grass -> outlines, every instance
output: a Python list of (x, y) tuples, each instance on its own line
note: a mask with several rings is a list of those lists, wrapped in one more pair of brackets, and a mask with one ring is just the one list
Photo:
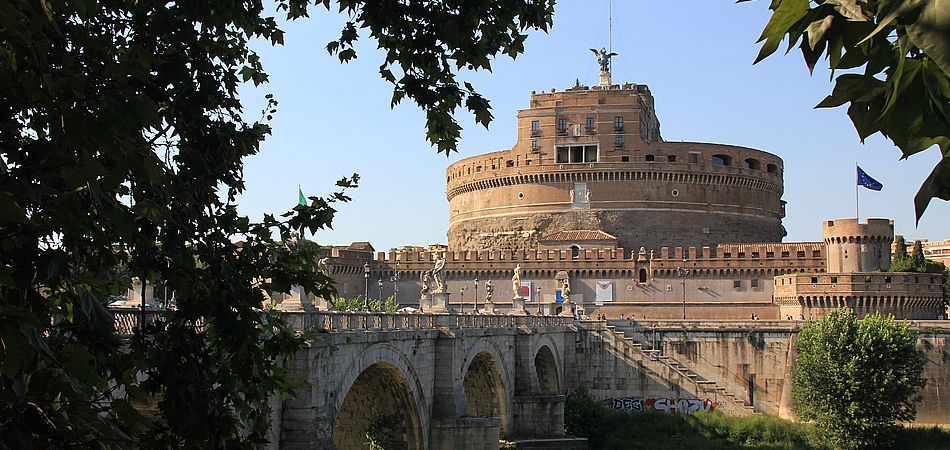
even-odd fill
[[(656, 450), (832, 450), (822, 445), (813, 427), (808, 424), (797, 423), (770, 416), (752, 416), (740, 417), (726, 416), (717, 412), (700, 412), (690, 415), (676, 414), (672, 415), (655, 412), (623, 412), (611, 410), (588, 396), (587, 392), (570, 393), (565, 409), (565, 423), (568, 434), (588, 438), (591, 450), (608, 450), (633, 449)], [(950, 431), (937, 428), (904, 428), (898, 434), (896, 450), (950, 450)]]

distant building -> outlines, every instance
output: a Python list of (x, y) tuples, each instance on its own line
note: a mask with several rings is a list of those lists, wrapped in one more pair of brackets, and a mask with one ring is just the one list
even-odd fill
[[(926, 239), (921, 239), (923, 254), (928, 259), (942, 263), (949, 267), (950, 267), (950, 239), (938, 241), (930, 241)], [(911, 240), (912, 241), (905, 241), (907, 246), (906, 252), (910, 255), (915, 241)], [(892, 245), (892, 253), (896, 253), (896, 240)]]

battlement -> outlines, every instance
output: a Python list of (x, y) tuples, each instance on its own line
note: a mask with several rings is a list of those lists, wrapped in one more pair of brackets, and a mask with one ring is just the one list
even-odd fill
[(863, 238), (876, 237), (880, 238), (893, 239), (894, 233), (894, 221), (890, 219), (876, 218), (872, 218), (866, 219), (865, 223), (860, 223), (858, 219), (848, 218), (844, 219), (827, 220), (823, 224), (823, 234), (827, 243), (829, 239), (840, 238), (848, 238), (852, 240), (859, 237)]
[(645, 259), (639, 258), (638, 252), (631, 252), (628, 256), (623, 248), (611, 249), (580, 250), (575, 258), (569, 250), (507, 251), (451, 251), (441, 252), (411, 251), (377, 252), (376, 262), (388, 265), (400, 264), (408, 267), (414, 263), (432, 264), (441, 256), (445, 257), (448, 267), (453, 268), (458, 263), (483, 263), (487, 265), (503, 262), (530, 264), (556, 262), (566, 263), (585, 262), (610, 262), (632, 267), (633, 263), (648, 261), (655, 270), (685, 266), (708, 268), (747, 268), (751, 267), (772, 268), (780, 267), (809, 268), (823, 272), (825, 244), (821, 242), (798, 243), (722, 244), (714, 249), (710, 247), (663, 247), (658, 251), (649, 251)]

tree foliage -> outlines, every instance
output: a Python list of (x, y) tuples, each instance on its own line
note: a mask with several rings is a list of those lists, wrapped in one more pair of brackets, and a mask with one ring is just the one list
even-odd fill
[(905, 236), (899, 235), (895, 239), (895, 250), (894, 259), (896, 260), (900, 259), (907, 258), (908, 254), (907, 253)]
[(848, 112), (861, 140), (879, 132), (899, 147), (903, 159), (934, 146), (942, 156), (930, 175), (922, 184), (915, 198), (915, 208), (918, 222), (933, 197), (950, 201), (950, 9), (943, 0), (771, 0), (772, 16), (759, 38), (763, 44), (756, 62), (773, 54), (784, 40), (788, 38), (788, 52), (798, 46), (810, 71), (825, 55), (832, 73), (846, 71), (837, 77), (833, 93), (819, 103), (816, 107), (835, 107), (849, 103)]
[[(285, 292), (296, 284), (325, 297), (335, 294), (329, 279), (313, 269), (314, 246), (294, 245), (293, 230), (318, 231), (332, 222), (335, 202), (350, 200), (344, 190), (357, 186), (358, 176), (340, 179), (338, 191), (276, 217), (268, 215), (255, 222), (239, 214), (235, 200), (243, 190), (243, 159), (257, 153), (279, 103), (270, 97), (258, 120), (248, 120), (236, 93), (241, 82), (266, 83), (261, 59), (247, 45), (251, 38), (282, 44), (284, 34), (259, 1), (194, 3), (120, 0), (58, 2), (14, 0), (0, 3), (0, 364), (0, 448), (66, 447), (159, 448), (252, 448), (262, 443), (269, 425), (267, 401), (274, 392), (290, 393), (295, 385), (281, 367), (303, 342), (275, 313), (261, 310), (263, 290)], [(387, 54), (379, 74), (394, 84), (393, 104), (407, 96), (426, 110), (428, 137), (442, 151), (452, 150), (459, 130), (451, 114), (464, 103), (484, 125), (490, 118), (488, 102), (466, 83), (462, 89), (453, 74), (459, 68), (490, 68), (489, 59), (499, 53), (515, 56), (523, 50), (524, 30), (549, 26), (553, 5), (551, 0), (339, 2), (338, 7), (352, 18), (337, 41), (326, 48), (343, 62), (355, 56), (356, 27), (365, 28)], [(177, 306), (125, 346), (114, 333), (106, 298), (125, 290), (131, 276), (161, 280), (174, 290)], [(279, 11), (292, 19), (306, 17), (311, 5), (332, 6), (330, 1), (278, 0)], [(142, 404), (154, 406), (154, 415), (142, 418)]]
[(887, 447), (893, 440), (897, 421), (912, 421), (916, 414), (915, 401), (919, 400), (918, 391), (925, 383), (922, 374), (926, 358), (916, 347), (917, 335), (909, 330), (907, 323), (895, 323), (892, 316), (884, 316), (874, 313), (859, 320), (852, 311), (839, 308), (823, 319), (805, 324), (797, 341), (798, 354), (797, 369), (793, 376), (793, 394), (798, 415), (801, 419), (815, 422), (821, 436), (830, 448), (849, 449)]

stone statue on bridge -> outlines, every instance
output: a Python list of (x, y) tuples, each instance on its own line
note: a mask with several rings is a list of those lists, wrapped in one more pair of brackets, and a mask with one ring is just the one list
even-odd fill
[(431, 281), (430, 278), (430, 271), (425, 271), (422, 276), (421, 287), (420, 300), (424, 301), (428, 300), (429, 292), (430, 290), (429, 285)]
[(485, 299), (486, 303), (492, 303), (493, 287), (491, 280), (486, 280), (485, 283), (486, 296)]
[(434, 294), (440, 294), (445, 292), (445, 260), (443, 256), (440, 256), (436, 259), (434, 268), (431, 271), (433, 281), (435, 285), (431, 292)]
[(320, 273), (327, 277), (331, 277), (331, 273), (332, 271), (329, 264), (329, 257), (325, 257), (319, 259), (317, 263), (318, 269)]
[(520, 292), (521, 274), (521, 268), (519, 263), (514, 270), (514, 274), (512, 278), (512, 284), (513, 298), (521, 298), (523, 297)]

